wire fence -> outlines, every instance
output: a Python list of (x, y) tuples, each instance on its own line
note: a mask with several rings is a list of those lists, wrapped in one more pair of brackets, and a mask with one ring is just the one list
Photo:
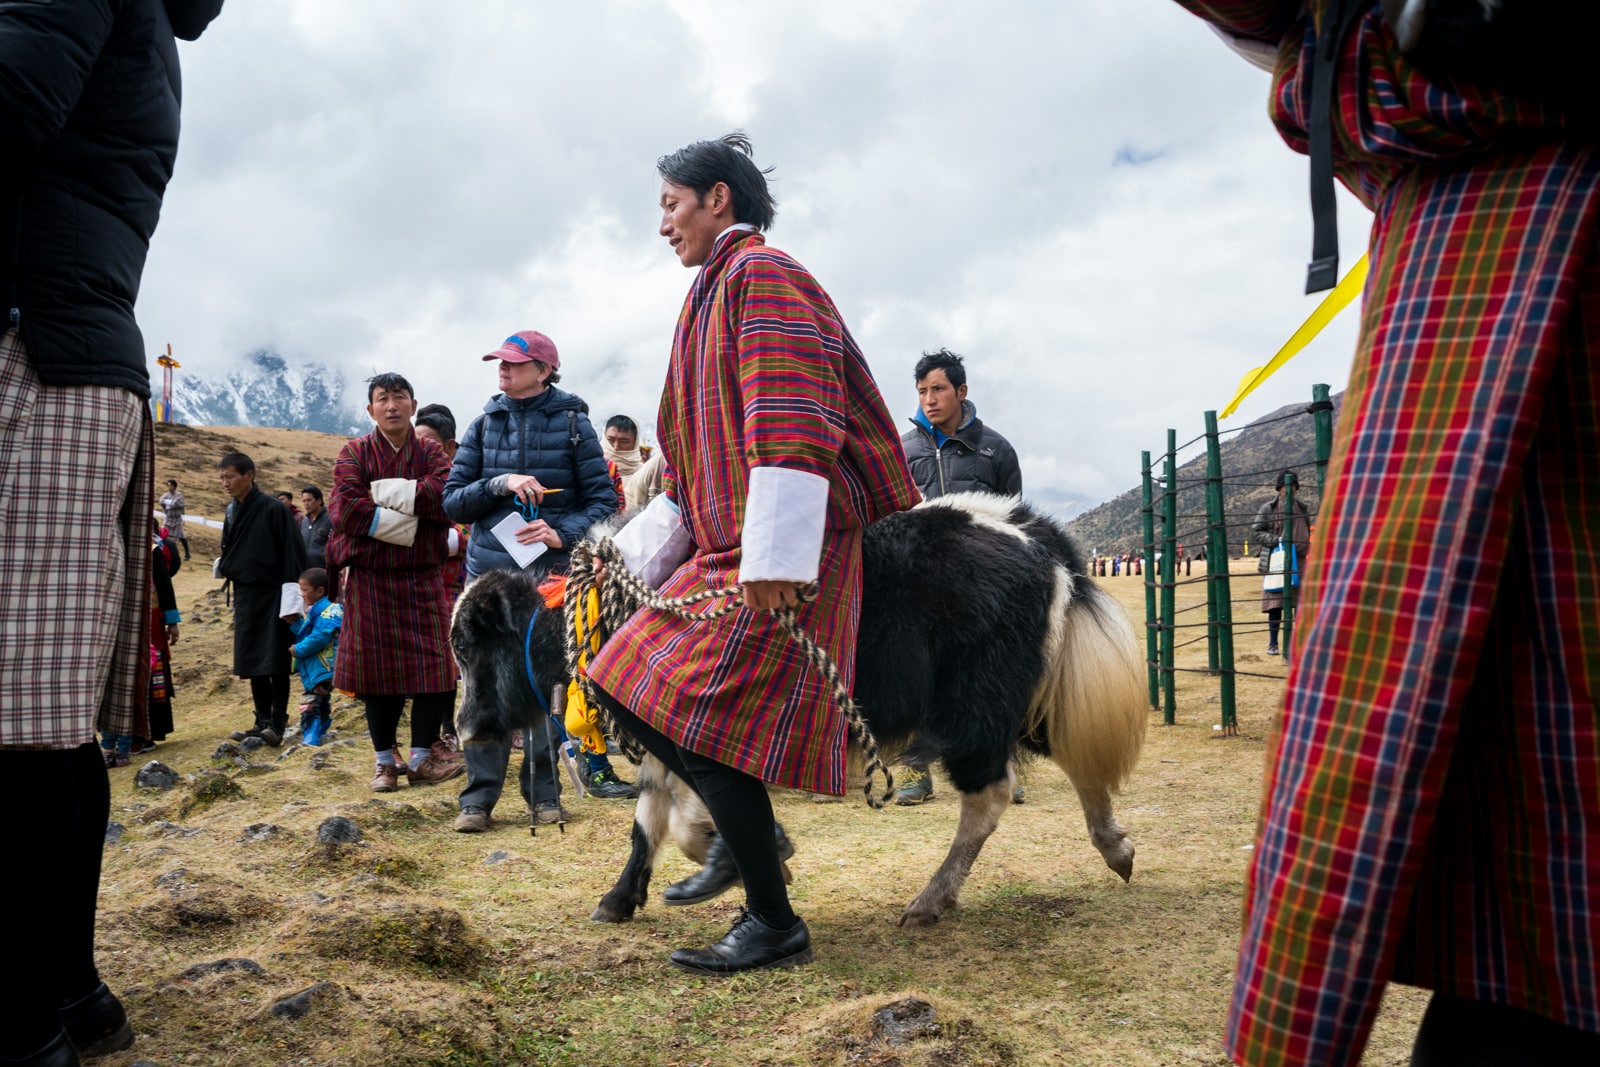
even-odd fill
[[(1156, 469), (1149, 451), (1141, 453), (1143, 552), (1093, 558), (1092, 571), (1101, 576), (1145, 576), (1146, 656), (1150, 704), (1162, 710), (1165, 724), (1176, 723), (1175, 673), (1200, 672), (1218, 676), (1223, 733), (1237, 735), (1236, 677), (1282, 677), (1237, 669), (1234, 651), (1236, 636), (1273, 633), (1272, 618), (1236, 624), (1232, 615), (1235, 605), (1254, 605), (1265, 614), (1275, 601), (1282, 620), (1277, 647), (1287, 657), (1293, 630), (1301, 550), (1308, 548), (1316, 509), (1295, 501), (1307, 474), (1315, 478), (1316, 501), (1320, 501), (1331, 447), (1333, 412), (1328, 385), (1313, 385), (1313, 401), (1304, 409), (1228, 431), (1218, 431), (1216, 411), (1205, 411), (1206, 432), (1179, 446), (1172, 428)], [(1315, 446), (1313, 462), (1223, 473), (1221, 439), (1242, 430), (1297, 419), (1312, 419)], [(1290, 563), (1271, 574), (1283, 582), (1277, 591), (1253, 580), (1236, 595), (1229, 566), (1236, 545), (1242, 558), (1259, 557), (1261, 573), (1279, 556), (1272, 549), (1287, 546), (1281, 557)], [(1245, 513), (1225, 509), (1225, 487), (1277, 492), (1280, 473), (1289, 472), (1274, 506)], [(1177, 476), (1177, 453), (1203, 441), (1206, 448), (1205, 476)], [(1206, 642), (1209, 662), (1207, 668), (1179, 668), (1174, 665), (1175, 650)], [(1205, 602), (1176, 609), (1176, 589), (1197, 584), (1206, 586)], [(1204, 490), (1205, 511), (1178, 513), (1179, 492)], [(1200, 576), (1193, 573), (1196, 562), (1205, 565)], [(1190, 617), (1205, 609), (1204, 621)], [(1298, 532), (1303, 518), (1305, 543)]]

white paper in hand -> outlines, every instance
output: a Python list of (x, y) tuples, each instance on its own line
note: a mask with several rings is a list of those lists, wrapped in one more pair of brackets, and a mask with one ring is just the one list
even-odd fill
[(490, 532), (499, 540), (520, 568), (524, 568), (547, 551), (548, 547), (543, 541), (524, 545), (517, 541), (516, 534), (526, 523), (518, 512), (514, 511), (492, 527)]

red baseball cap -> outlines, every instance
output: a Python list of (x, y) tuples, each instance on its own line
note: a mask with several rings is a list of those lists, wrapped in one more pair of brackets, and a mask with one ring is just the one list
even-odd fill
[(484, 361), (502, 360), (517, 363), (536, 361), (542, 362), (554, 369), (560, 369), (559, 356), (555, 345), (546, 335), (532, 330), (517, 332), (508, 337), (497, 350), (482, 357)]

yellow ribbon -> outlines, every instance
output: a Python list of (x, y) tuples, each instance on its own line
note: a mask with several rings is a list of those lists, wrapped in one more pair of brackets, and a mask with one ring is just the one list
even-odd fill
[[(569, 681), (565, 719), (566, 732), (581, 740), (582, 751), (598, 754), (606, 753), (605, 737), (599, 726), (597, 709), (589, 706), (577, 681)], [(582, 610), (574, 614), (574, 633), (576, 646), (579, 650), (578, 670), (585, 673), (589, 656), (598, 652), (601, 646), (601, 635), (598, 629), (600, 611), (598, 590), (591, 588), (587, 593)]]
[(1246, 397), (1291, 358), (1297, 354), (1341, 311), (1361, 292), (1368, 273), (1368, 259), (1364, 253), (1339, 283), (1320, 303), (1308, 318), (1265, 366), (1253, 368), (1242, 379), (1235, 395), (1218, 417), (1225, 418), (1232, 414)]

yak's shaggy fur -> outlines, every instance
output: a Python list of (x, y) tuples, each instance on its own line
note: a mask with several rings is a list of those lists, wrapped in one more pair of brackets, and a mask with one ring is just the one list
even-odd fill
[[(1143, 742), (1149, 708), (1135, 638), (1122, 609), (1085, 576), (1083, 557), (1057, 524), (1016, 499), (959, 493), (931, 501), (871, 526), (864, 537), (864, 583), (854, 697), (878, 742), (888, 751), (909, 750), (939, 760), (962, 801), (957, 833), (945, 861), (901, 917), (904, 924), (930, 925), (952, 906), (977, 855), (1011, 801), (1014, 761), (1023, 754), (1048, 756), (1069, 776), (1083, 804), (1092, 841), (1111, 868), (1126, 880), (1132, 873), (1134, 849), (1112, 814), (1110, 797), (1131, 771)], [(469, 585), (458, 606), (451, 639), (467, 685), (458, 721), (463, 737), (520, 729), (537, 711), (523, 658), (538, 578), (496, 573)], [(649, 758), (642, 769), (631, 856), (616, 886), (603, 897), (592, 918), (624, 922), (645, 901), (656, 852), (670, 836), (692, 859), (702, 860), (712, 827), (709, 816), (688, 787)], [(559, 615), (546, 609), (533, 630), (528, 659), (544, 685), (561, 673)]]

